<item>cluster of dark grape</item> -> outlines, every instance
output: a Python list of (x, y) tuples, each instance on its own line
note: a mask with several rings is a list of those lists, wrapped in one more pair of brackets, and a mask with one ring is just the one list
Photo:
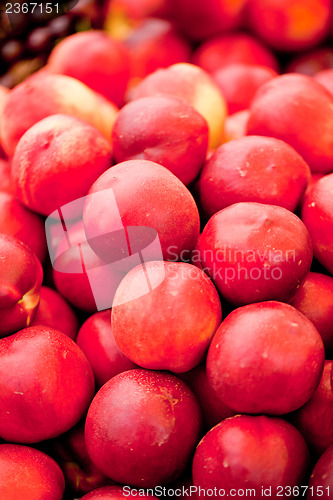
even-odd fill
[[(6, 2), (3, 1), (0, 10), (0, 84), (11, 88), (22, 81), (29, 75), (44, 65), (51, 50), (58, 41), (64, 37), (73, 33), (93, 28), (98, 29), (103, 26), (103, 0), (79, 0), (75, 7), (70, 9), (70, 2), (61, 2), (57, 13), (55, 8), (52, 13), (47, 13), (45, 9), (37, 7), (33, 12), (24, 13), (20, 12), (9, 16), (6, 12)], [(26, 0), (15, 0), (15, 4), (26, 2)], [(14, 6), (14, 0), (11, 1)]]

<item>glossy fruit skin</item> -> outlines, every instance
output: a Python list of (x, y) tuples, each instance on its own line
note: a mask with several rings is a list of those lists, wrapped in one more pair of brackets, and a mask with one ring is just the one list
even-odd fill
[(219, 88), (212, 77), (205, 71), (201, 68), (193, 64), (185, 63), (178, 63), (170, 66), (164, 69), (159, 69), (148, 75), (129, 93), (129, 100), (135, 100), (144, 97), (162, 95), (171, 95), (182, 99), (195, 108), (204, 118), (207, 122), (209, 130), (209, 148), (213, 149), (219, 146), (223, 140), (224, 134), (224, 125), (227, 113), (225, 100)]
[(194, 51), (192, 59), (193, 64), (198, 65), (210, 73), (213, 73), (224, 67), (237, 63), (245, 64), (266, 66), (276, 71), (279, 67), (276, 59), (272, 52), (253, 35), (242, 33), (229, 33), (231, 34), (218, 35), (204, 42)]
[(108, 478), (94, 465), (89, 456), (85, 445), (84, 432), (84, 421), (80, 421), (77, 425), (73, 427), (66, 433), (51, 441), (51, 449), (62, 469), (67, 485), (75, 496), (79, 496), (106, 485), (114, 483)]
[(0, 232), (14, 237), (26, 244), (36, 255), (38, 259), (42, 262), (44, 261), (46, 254), (46, 247), (45, 230), (43, 220), (36, 214), (27, 209), (19, 200), (12, 195), (6, 192), (0, 192)]
[(0, 337), (9, 335), (27, 326), (29, 326), (36, 312), (39, 300), (39, 293), (43, 277), (43, 272), (41, 264), (33, 252), (23, 243), (14, 237), (3, 234), (0, 234), (0, 253), (2, 257), (0, 261), (0, 308), (1, 314)]
[[(94, 127), (78, 118), (65, 115), (53, 115), (43, 119), (31, 127), (21, 138), (16, 147), (12, 162), (12, 174), (17, 196), (27, 207), (43, 215), (47, 216), (64, 205), (87, 194), (91, 185), (111, 164), (111, 146), (105, 137)], [(73, 214), (74, 218), (79, 214)]]
[(208, 380), (223, 402), (239, 413), (282, 415), (295, 410), (307, 402), (315, 392), (321, 379), (325, 358), (324, 348), (320, 335), (311, 322), (290, 305), (278, 302), (269, 301), (243, 306), (231, 312), (218, 329), (210, 345), (207, 360), (207, 370)]
[(320, 383), (317, 389), (309, 401), (292, 415), (292, 422), (300, 431), (304, 437), (310, 449), (316, 456), (320, 456), (327, 448), (333, 444), (333, 420), (332, 416), (333, 408), (333, 395), (331, 381), (332, 361), (326, 361), (324, 369)]
[(74, 311), (73, 310), (62, 296), (54, 290), (43, 285), (40, 290), (40, 299), (37, 311), (33, 320), (30, 326), (35, 326), (39, 325), (43, 326), (47, 326), (57, 330), (66, 335), (73, 340), (75, 340), (79, 328), (78, 319)]
[[(116, 106), (77, 80), (69, 76), (49, 74), (47, 70), (43, 72), (32, 76), (11, 90), (6, 101), (1, 122), (1, 132), (3, 145), (9, 158), (13, 156), (17, 143), (24, 133), (36, 123), (46, 117), (56, 114), (67, 114), (86, 121), (96, 128), (109, 140), (113, 124), (118, 110)], [(19, 115), (20, 119), (16, 120)]]
[[(333, 445), (331, 445), (321, 456), (317, 462), (311, 474), (309, 484), (309, 488), (313, 487), (312, 488), (315, 493), (321, 489), (323, 489), (323, 495), (315, 495), (315, 498), (319, 498), (321, 496), (324, 498), (330, 498), (333, 485)], [(310, 495), (307, 496), (310, 498)]]
[(50, 72), (58, 74), (63, 74), (77, 79), (119, 106), (123, 105), (125, 93), (130, 75), (130, 58), (126, 47), (120, 42), (114, 39), (104, 32), (96, 30), (90, 30), (76, 33), (65, 38), (53, 49), (48, 60), (48, 67)]
[[(142, 367), (149, 369), (168, 370), (181, 373), (190, 370), (202, 361), (212, 337), (221, 321), (221, 306), (218, 294), (213, 284), (202, 270), (188, 263), (172, 262), (156, 262), (152, 261), (136, 267), (125, 276), (116, 291), (111, 316), (111, 322), (115, 340), (122, 352), (130, 359)], [(151, 284), (146, 293), (138, 297), (137, 292), (147, 287), (147, 278)]]
[(311, 174), (309, 167), (298, 153), (291, 147), (283, 141), (268, 137), (250, 136), (234, 140), (220, 146), (206, 163), (201, 173), (199, 183), (200, 200), (206, 215), (209, 217), (225, 207), (238, 202), (249, 201), (281, 206), (291, 211), (295, 210), (310, 180)]
[[(190, 184), (197, 176), (205, 162), (208, 146), (208, 128), (206, 120), (189, 104), (183, 100), (171, 95), (160, 95), (137, 99), (124, 106), (120, 111), (113, 127), (112, 140), (115, 161), (119, 163), (126, 160), (141, 159), (153, 161), (162, 165), (167, 168), (173, 173), (186, 185)], [(140, 122), (136, 119), (141, 116)]]
[(26, 443), (33, 443), (58, 436), (76, 424), (86, 411), (94, 393), (94, 378), (90, 365), (82, 352), (74, 342), (62, 333), (47, 327), (35, 326), (23, 330), (0, 341), (0, 357), (1, 361), (0, 374), (1, 415), (0, 420), (0, 436), (7, 441)]
[(111, 310), (107, 310), (98, 312), (90, 316), (83, 324), (80, 329), (76, 340), (77, 344), (82, 350), (91, 364), (95, 376), (96, 384), (100, 387), (111, 378), (119, 373), (132, 369), (137, 368), (137, 365), (128, 359), (121, 351), (115, 341), (113, 331), (111, 327)]
[(302, 206), (301, 217), (310, 234), (312, 240), (315, 256), (324, 267), (333, 275), (333, 185), (333, 173), (320, 179), (311, 187), (306, 195)]
[(309, 319), (317, 329), (321, 336), (326, 350), (330, 353), (333, 348), (333, 331), (332, 327), (333, 323), (333, 278), (329, 276), (319, 273), (309, 272), (304, 281), (298, 289), (294, 298), (290, 304), (297, 309)]
[(44, 453), (36, 449), (30, 447), (13, 444), (0, 444), (0, 495), (3, 500), (16, 500), (20, 498), (28, 500), (62, 500), (65, 487), (65, 481), (61, 470), (57, 463), (50, 457)]
[[(119, 214), (123, 227), (138, 226), (145, 226), (157, 231), (163, 254), (164, 259), (177, 259), (182, 251), (192, 250), (195, 246), (199, 233), (199, 215), (194, 199), (183, 183), (164, 167), (156, 163), (145, 160), (130, 160), (113, 166), (100, 176), (90, 189), (88, 195), (98, 193), (96, 197), (88, 197), (85, 203), (83, 217), (86, 234), (90, 244), (97, 254), (106, 260), (110, 258), (109, 240), (107, 236), (119, 229)], [(110, 197), (109, 188), (113, 192), (117, 206), (117, 211), (110, 210)], [(139, 240), (135, 240), (132, 251), (143, 250)], [(150, 259), (160, 258), (160, 254), (153, 254)]]
[(241, 305), (268, 300), (277, 300), (283, 302), (290, 301), (309, 270), (312, 259), (312, 246), (309, 234), (303, 223), (296, 215), (281, 207), (270, 205), (248, 202), (241, 202), (227, 207), (213, 215), (205, 227), (199, 239), (196, 251), (203, 268), (207, 272), (222, 295), (233, 305)]
[(199, 406), (192, 392), (181, 380), (174, 376), (163, 372), (156, 372), (138, 369), (121, 373), (109, 380), (99, 391), (91, 403), (86, 420), (85, 435), (86, 444), (89, 455), (102, 472), (117, 482), (138, 487), (152, 487), (169, 482), (180, 476), (188, 464), (199, 438), (201, 426), (201, 415)]
[(275, 78), (261, 86), (252, 102), (250, 110), (250, 117), (248, 123), (248, 135), (260, 135), (279, 138), (290, 144), (303, 158), (310, 167), (312, 172), (330, 173), (333, 169), (333, 140), (330, 133), (333, 121), (333, 96), (320, 84), (308, 76), (297, 74), (286, 74)]
[[(193, 461), (193, 481), (195, 486), (203, 488), (207, 490), (216, 487), (217, 491), (221, 488), (227, 492), (233, 489), (252, 488), (256, 489), (256, 497), (260, 496), (262, 488), (272, 488), (270, 498), (279, 498), (277, 486), (292, 486), (306, 484), (306, 475), (309, 463), (309, 453), (305, 442), (301, 434), (289, 423), (278, 417), (237, 415), (223, 421), (208, 432), (199, 443)], [(239, 499), (243, 497), (236, 493), (235, 498)]]
[(249, 108), (252, 100), (259, 87), (268, 81), (277, 76), (277, 72), (272, 69), (265, 66), (236, 63), (217, 69), (212, 75), (215, 81), (219, 87), (227, 103), (228, 113), (230, 115)]

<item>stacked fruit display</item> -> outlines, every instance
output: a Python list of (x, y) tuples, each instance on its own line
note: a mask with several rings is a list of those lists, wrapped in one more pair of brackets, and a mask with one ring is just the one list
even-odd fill
[[(332, 3), (328, 0), (119, 0), (97, 3), (79, 1), (71, 10), (36, 19), (32, 32), (31, 15), (23, 12), (14, 20), (8, 17), (1, 41), (3, 62), (15, 45), (20, 49), (3, 67), (0, 101), (0, 500), (113, 500), (125, 497), (327, 498), (333, 495), (333, 88)], [(19, 66), (31, 58), (23, 73)], [(28, 45), (21, 45), (29, 29)]]

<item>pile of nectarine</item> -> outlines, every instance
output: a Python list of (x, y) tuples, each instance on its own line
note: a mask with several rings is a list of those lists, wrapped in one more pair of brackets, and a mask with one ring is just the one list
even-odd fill
[[(79, 0), (56, 12), (60, 4), (37, 4), (41, 17), (47, 6), (53, 12), (28, 40), (51, 40), (49, 30), (63, 27), (76, 10), (83, 9), (90, 20), (102, 19), (102, 29), (87, 29), (58, 39), (43, 67), (31, 74), (15, 73), (15, 85), (0, 86), (0, 500), (115, 500), (128, 497), (170, 498), (328, 498), (333, 496), (333, 5), (330, 0), (110, 0), (101, 2)], [(8, 2), (6, 32), (20, 30), (19, 18), (12, 18)], [(14, 3), (20, 14), (30, 16), (31, 3)]]

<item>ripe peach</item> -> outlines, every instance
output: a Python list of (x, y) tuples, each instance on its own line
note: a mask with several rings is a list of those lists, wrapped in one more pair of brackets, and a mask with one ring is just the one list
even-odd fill
[(292, 422), (300, 431), (304, 437), (312, 451), (317, 455), (321, 455), (327, 448), (333, 444), (333, 394), (331, 384), (331, 377), (332, 361), (326, 361), (324, 369), (320, 383), (317, 389), (309, 401), (292, 415)]
[(190, 0), (178, 0), (176, 4), (171, 0), (168, 1), (173, 5), (172, 18), (181, 32), (191, 39), (198, 40), (202, 40), (224, 31), (236, 28), (240, 25), (242, 18), (242, 14), (247, 0), (207, 0), (204, 2), (194, 2)]
[(5, 192), (10, 194), (14, 194), (14, 188), (11, 175), (11, 167), (10, 162), (5, 159), (0, 158), (0, 190), (1, 192)]
[[(308, 496), (309, 499), (312, 496), (316, 498), (322, 497), (323, 498), (328, 498), (331, 496), (330, 493), (333, 489), (333, 445), (331, 445), (321, 456), (315, 465), (315, 466), (310, 477), (309, 486), (310, 493)], [(320, 495), (320, 490), (322, 490), (324, 494)]]
[(79, 328), (77, 316), (73, 310), (62, 296), (54, 290), (43, 285), (40, 290), (40, 299), (37, 311), (33, 320), (30, 326), (36, 326), (38, 325), (50, 327), (59, 331), (66, 335), (72, 339), (75, 340)]
[[(124, 229), (132, 226), (134, 230), (130, 248), (124, 248), (128, 252), (124, 256), (135, 256), (136, 252), (143, 250), (142, 245), (146, 246), (145, 240), (150, 238), (151, 233), (157, 233), (163, 253), (164, 259), (178, 259), (182, 251), (191, 251), (195, 246), (199, 233), (199, 214), (193, 197), (181, 181), (163, 166), (147, 160), (130, 160), (116, 165), (112, 167), (99, 177), (90, 190), (85, 203), (83, 217), (86, 234), (89, 242), (92, 247), (101, 258), (107, 261), (114, 260), (121, 257), (121, 249), (118, 244), (113, 248), (116, 243), (114, 233), (121, 231), (123, 235)], [(160, 259), (160, 247), (152, 249), (149, 260)], [(115, 200), (113, 204), (110, 194), (110, 189)]]
[(290, 305), (277, 302), (266, 301), (241, 307), (231, 312), (218, 329), (210, 345), (207, 358), (207, 375), (211, 385), (223, 402), (237, 412), (242, 413), (281, 415), (295, 410), (307, 402), (316, 390), (322, 374), (325, 357), (323, 342), (318, 332), (311, 322)]
[(281, 207), (251, 202), (240, 202), (225, 208), (213, 215), (205, 227), (199, 239), (195, 258), (200, 260), (204, 270), (209, 274), (224, 298), (234, 305), (241, 305), (268, 300), (276, 300), (284, 302), (290, 301), (309, 270), (312, 259), (312, 247), (309, 234), (303, 223), (296, 215)]
[(46, 253), (46, 242), (44, 225), (43, 221), (40, 217), (29, 210), (19, 202), (20, 201), (10, 194), (5, 192), (0, 192), (0, 232), (14, 237), (26, 244), (36, 255), (41, 262), (44, 261)]
[(214, 73), (216, 71), (232, 64), (249, 64), (266, 66), (276, 71), (279, 67), (276, 59), (272, 52), (253, 36), (248, 34), (235, 32), (230, 34), (220, 35), (207, 40), (200, 45), (193, 53), (192, 62), (210, 73)]
[(86, 493), (108, 484), (114, 483), (109, 479), (94, 465), (89, 456), (86, 448), (84, 436), (84, 421), (82, 421), (64, 434), (51, 441), (51, 449), (60, 465), (65, 477), (66, 483), (70, 488), (71, 492), (78, 496), (84, 495)]
[(111, 307), (113, 298), (115, 291), (124, 274), (106, 266), (106, 263), (99, 258), (88, 243), (85, 234), (82, 221), (79, 221), (72, 226), (67, 228), (66, 234), (61, 238), (55, 251), (53, 266), (53, 277), (55, 286), (59, 293), (74, 306), (87, 312), (93, 312)]
[[(127, 160), (140, 159), (150, 160), (160, 164), (167, 168), (173, 173), (186, 185), (190, 184), (197, 176), (205, 161), (208, 147), (208, 128), (206, 120), (186, 101), (170, 95), (160, 95), (137, 99), (124, 106), (120, 111), (114, 125), (112, 139), (114, 157), (117, 163)], [(139, 122), (137, 116), (141, 117)]]
[(80, 420), (86, 411), (94, 393), (94, 377), (89, 363), (81, 350), (69, 337), (49, 327), (33, 326), (0, 340), (0, 395), (1, 403), (0, 426), (0, 436), (7, 441), (26, 443), (33, 443), (58, 436), (68, 430)]
[(312, 240), (315, 256), (324, 267), (333, 275), (333, 184), (333, 173), (323, 177), (316, 182), (308, 192), (304, 199), (301, 216), (303, 221), (309, 232)]
[(225, 142), (243, 137), (247, 134), (247, 124), (250, 114), (249, 110), (245, 110), (232, 114), (234, 115), (227, 116), (225, 123), (225, 131), (224, 138)]
[(167, 67), (173, 64), (190, 61), (190, 47), (186, 40), (177, 32), (172, 24), (166, 20), (154, 18), (149, 18), (143, 20), (139, 25), (132, 30), (124, 40), (124, 44), (127, 48), (129, 53), (131, 74), (130, 87), (134, 85), (141, 79), (160, 68)]
[(268, 67), (263, 66), (238, 63), (223, 67), (211, 74), (221, 91), (226, 101), (229, 114), (248, 109), (255, 94), (259, 87), (277, 75), (276, 71)]
[[(46, 216), (66, 203), (86, 195), (91, 185), (111, 164), (111, 145), (100, 132), (89, 124), (75, 117), (66, 115), (53, 115), (43, 119), (34, 125), (22, 136), (17, 145), (12, 163), (12, 175), (17, 195), (22, 202), (31, 209)], [(73, 213), (73, 218), (79, 214)]]
[(53, 459), (41, 451), (30, 447), (13, 444), (0, 444), (0, 496), (2, 500), (15, 500), (19, 499), (30, 500), (62, 500), (65, 487), (65, 483), (63, 475), (59, 466)]
[(86, 121), (96, 128), (109, 140), (118, 109), (113, 104), (76, 79), (63, 75), (50, 75), (45, 71), (32, 79), (28, 79), (11, 90), (6, 100), (1, 122), (1, 131), (4, 149), (9, 156), (13, 156), (17, 143), (24, 133), (37, 122), (50, 115), (57, 114), (68, 114)]
[(286, 72), (293, 73), (301, 73), (309, 76), (313, 76), (316, 73), (322, 70), (328, 69), (333, 67), (333, 49), (328, 47), (323, 47), (325, 48), (320, 48), (309, 51), (292, 59), (286, 68)]
[(121, 372), (136, 368), (138, 367), (122, 353), (115, 341), (113, 331), (111, 327), (111, 313), (109, 309), (104, 311), (98, 312), (89, 317), (83, 324), (80, 329), (76, 340), (77, 344), (83, 351), (90, 363), (94, 372), (96, 382), (99, 387), (105, 383), (111, 378)]
[(184, 382), (171, 374), (138, 369), (121, 373), (112, 378), (98, 391), (89, 408), (85, 428), (85, 437), (88, 453), (98, 468), (111, 479), (124, 484), (142, 487), (154, 487), (174, 480), (182, 474), (189, 463), (200, 435), (201, 425), (200, 408), (193, 394)]
[(225, 143), (217, 149), (202, 170), (198, 184), (201, 203), (205, 214), (209, 217), (225, 207), (237, 202), (250, 201), (281, 206), (291, 211), (295, 210), (310, 180), (311, 174), (309, 167), (302, 158), (294, 149), (284, 142), (274, 138), (255, 136), (249, 136)]
[(333, 94), (333, 68), (330, 68), (317, 72), (313, 77), (316, 81), (325, 87), (327, 91), (331, 94)]
[(197, 398), (202, 412), (205, 426), (208, 430), (226, 418), (233, 416), (235, 412), (223, 402), (208, 380), (206, 366), (202, 364), (189, 371), (179, 374), (180, 378), (186, 382)]
[(209, 144), (210, 148), (214, 148), (221, 144), (223, 138), (224, 124), (226, 116), (226, 106), (225, 101), (218, 87), (210, 75), (200, 68), (192, 64), (184, 63), (179, 63), (171, 66), (165, 69), (160, 69), (149, 75), (133, 89), (130, 98), (134, 99), (161, 94), (170, 94), (185, 100), (190, 104), (206, 119), (209, 130)]
[(11, 334), (22, 328), (29, 326), (36, 312), (39, 300), (39, 293), (42, 281), (43, 273), (41, 265), (33, 252), (24, 244), (15, 238), (4, 234), (0, 234), (0, 309), (1, 313), (0, 336), (1, 337)]
[[(306, 476), (309, 464), (309, 453), (305, 442), (301, 434), (289, 423), (280, 418), (263, 416), (236, 415), (223, 421), (208, 432), (200, 442), (196, 450), (193, 463), (193, 479), (194, 485), (208, 491), (215, 488), (226, 492), (243, 489), (243, 493), (249, 489), (255, 489), (250, 495), (256, 498), (263, 496), (263, 491), (271, 498), (285, 497), (277, 488), (287, 486), (291, 487), (306, 484)], [(235, 498), (239, 499), (244, 497), (236, 491)], [(219, 495), (215, 493), (214, 497), (218, 499)]]
[(250, 110), (250, 117), (248, 123), (248, 134), (275, 137), (283, 140), (295, 148), (308, 164), (313, 172), (328, 173), (333, 170), (333, 138), (331, 134), (333, 123), (333, 96), (321, 85), (308, 76), (296, 74), (287, 74), (275, 78), (261, 86), (252, 102)]
[(48, 60), (48, 68), (51, 73), (67, 75), (77, 79), (119, 106), (124, 103), (124, 97), (130, 75), (130, 59), (129, 54), (124, 44), (112, 38), (105, 32), (96, 30), (79, 32), (64, 38), (52, 51)]
[(331, 5), (330, 0), (290, 0), (287, 2), (284, 0), (249, 0), (247, 4), (247, 12), (249, 19), (250, 28), (262, 39), (273, 48), (278, 50), (291, 51), (308, 49), (313, 47), (325, 38), (328, 33), (331, 19)]
[[(122, 280), (115, 294), (111, 317), (111, 323), (116, 343), (127, 357), (142, 367), (150, 369), (164, 369), (176, 372), (184, 372), (191, 369), (202, 361), (211, 340), (221, 320), (221, 305), (216, 289), (203, 271), (188, 263), (172, 262), (148, 262), (134, 268)], [(149, 288), (146, 294), (139, 296), (137, 291)]]
[(309, 319), (310, 319), (320, 334), (326, 349), (329, 353), (333, 351), (333, 331), (332, 327), (333, 323), (333, 278), (319, 273), (309, 272), (305, 279), (297, 291), (295, 296), (291, 304)]

